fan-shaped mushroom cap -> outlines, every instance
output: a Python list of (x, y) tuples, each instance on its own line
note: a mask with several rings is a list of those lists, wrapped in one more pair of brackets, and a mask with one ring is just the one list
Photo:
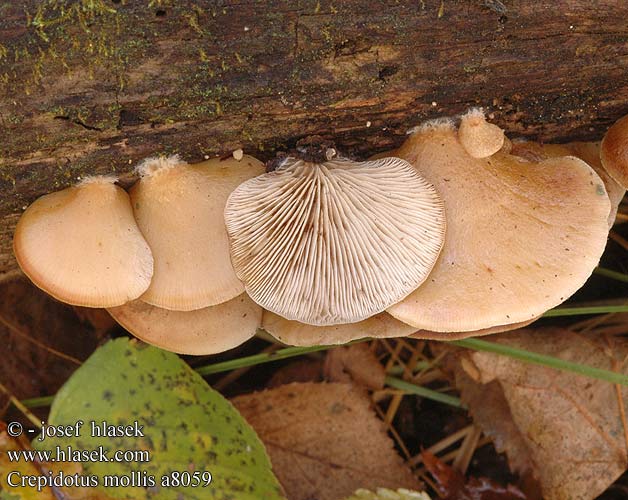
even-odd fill
[(74, 305), (90, 307), (108, 307), (120, 305), (136, 298), (144, 292), (149, 285), (153, 270), (153, 260), (150, 249), (135, 221), (127, 192), (114, 184), (117, 179), (109, 177), (92, 177), (75, 186), (40, 197), (28, 207), (17, 224), (13, 242), (15, 256), (24, 273), (40, 288), (59, 300)]
[(396, 158), (358, 163), (344, 159), (317, 164), (289, 158), (277, 170), (245, 182), (230, 195), (225, 212), (228, 233), (231, 239), (233, 264), (249, 295), (264, 308), (289, 319), (320, 326), (360, 321), (382, 311), (421, 284), (429, 273), (442, 246), (445, 225), (443, 204), (433, 187), (423, 180), (407, 162)]
[(610, 210), (610, 203), (601, 179), (586, 163), (574, 157), (554, 158), (537, 163), (499, 152), (487, 159), (476, 159), (467, 154), (458, 139), (455, 129), (450, 123), (427, 124), (418, 129), (397, 152), (399, 156), (406, 159), (438, 189), (446, 204), (448, 234), (442, 253), (426, 282), (402, 301), (387, 309), (393, 316), (418, 328), (439, 332), (456, 332), (471, 331), (530, 320), (562, 302), (583, 284), (597, 264), (605, 246), (608, 232), (607, 218)]
[(328, 345), (343, 344), (359, 338), (381, 338), (404, 337), (416, 332), (416, 328), (395, 319), (387, 313), (383, 312), (356, 323), (334, 325), (328, 326), (315, 326), (302, 323), (297, 321), (289, 320), (269, 311), (263, 311), (262, 328), (286, 345), (298, 346)]
[(609, 174), (614, 179), (625, 188), (628, 188), (628, 115), (617, 121), (606, 133), (602, 141), (600, 155), (602, 164)]
[(408, 337), (419, 339), (437, 340), (450, 341), (468, 338), (469, 337), (476, 337), (501, 333), (518, 329), (523, 328), (533, 323), (541, 317), (541, 314), (540, 316), (521, 322), (496, 326), (472, 331), (454, 332), (437, 332), (426, 330), (419, 330)]
[(152, 250), (155, 260), (155, 271), (150, 287), (140, 299), (150, 304), (167, 309), (188, 311), (221, 303), (240, 295), (244, 290), (244, 286), (237, 278), (231, 264), (228, 238), (225, 227), (223, 215), (225, 204), (229, 195), (240, 183), (264, 172), (263, 164), (250, 156), (245, 156), (240, 162), (231, 157), (227, 159), (214, 159), (192, 165), (185, 163), (176, 157), (148, 159), (137, 168), (142, 179), (132, 187), (130, 193), (136, 219)]
[(541, 161), (548, 158), (564, 156), (575, 156), (583, 160), (593, 168), (603, 181), (611, 203), (611, 210), (608, 219), (609, 227), (613, 226), (619, 205), (626, 191), (621, 185), (612, 178), (603, 166), (600, 157), (600, 142), (575, 142), (564, 144), (541, 144), (534, 142), (522, 140), (518, 140), (513, 143), (513, 148), (511, 154), (525, 158), (531, 161)]
[(474, 108), (469, 110), (466, 114), (462, 115), (458, 132), (460, 142), (470, 156), (477, 158), (483, 158), (491, 156), (501, 149), (504, 144), (504, 131), (496, 125), (486, 121), (484, 113), (480, 108)]
[(183, 354), (204, 355), (218, 353), (236, 347), (255, 335), (257, 328), (261, 326), (262, 310), (245, 293), (221, 304), (192, 311), (174, 311), (156, 307), (139, 300), (134, 301), (119, 307), (109, 308), (108, 311), (118, 323), (135, 336), (148, 343), (166, 350)]

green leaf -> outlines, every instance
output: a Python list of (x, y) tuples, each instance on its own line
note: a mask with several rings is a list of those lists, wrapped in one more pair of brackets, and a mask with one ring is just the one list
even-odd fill
[[(103, 445), (110, 459), (117, 450), (149, 450), (150, 462), (83, 462), (84, 473), (97, 475), (101, 489), (114, 498), (139, 500), (157, 498), (161, 500), (230, 499), (245, 500), (282, 499), (281, 488), (271, 471), (271, 466), (263, 445), (253, 430), (227, 400), (210, 388), (204, 380), (176, 355), (135, 341), (117, 339), (102, 346), (79, 368), (58, 393), (51, 408), (48, 425), (73, 425), (79, 420), (85, 421), (79, 437), (48, 438), (41, 442), (35, 439), (32, 445), (37, 449), (54, 450), (55, 446), (70, 447), (77, 450), (94, 450)], [(211, 472), (212, 480), (208, 487), (161, 487), (162, 477), (174, 472), (192, 474), (196, 472)], [(91, 422), (101, 426), (103, 421), (111, 425), (133, 425), (134, 421), (143, 426), (144, 437), (104, 437), (92, 436)], [(137, 478), (153, 475), (156, 486), (147, 488), (138, 486), (104, 488), (104, 476), (129, 476), (135, 470)]]

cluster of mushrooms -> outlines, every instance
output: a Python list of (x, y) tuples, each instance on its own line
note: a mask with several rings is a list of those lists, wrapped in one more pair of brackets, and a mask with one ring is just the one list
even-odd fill
[(471, 110), (456, 121), (448, 119), (430, 121), (413, 130), (400, 149), (362, 163), (340, 157), (334, 148), (319, 141), (301, 142), (294, 153), (276, 159), (268, 170), (257, 159), (239, 154), (191, 165), (175, 157), (147, 159), (136, 168), (140, 179), (127, 193), (112, 177), (91, 177), (68, 189), (41, 197), (28, 207), (19, 221), (14, 238), (14, 253), (24, 273), (39, 287), (66, 304), (105, 308), (123, 327), (144, 341), (181, 354), (210, 354), (233, 348), (253, 336), (260, 327), (287, 345), (341, 344), (356, 338), (414, 336), (422, 338), (452, 339), (510, 330), (529, 323), (573, 294), (586, 281), (601, 257), (619, 203), (628, 184), (628, 116), (612, 126), (602, 142), (549, 145), (507, 140), (501, 128), (487, 122), (481, 110)]

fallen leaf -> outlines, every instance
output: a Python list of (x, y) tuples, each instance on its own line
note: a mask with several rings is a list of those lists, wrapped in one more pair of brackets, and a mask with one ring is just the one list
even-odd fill
[[(625, 427), (625, 400), (628, 396), (628, 388), (570, 373), (527, 363), (491, 353), (469, 351), (462, 356), (456, 370), (462, 398), (468, 405), (478, 425), (495, 440), (497, 448), (505, 450), (512, 468), (520, 471), (530, 468), (539, 481), (546, 500), (569, 500), (592, 499), (604, 491), (628, 466), (628, 431)], [(523, 329), (491, 338), (495, 342), (595, 367), (627, 373), (628, 342), (625, 338), (590, 333), (585, 335), (560, 328)], [(466, 372), (466, 380), (460, 373)]]
[(420, 485), (394, 449), (392, 440), (388, 437), (383, 423), (376, 416), (365, 393), (347, 384), (330, 383), (326, 384), (305, 383), (285, 385), (275, 389), (237, 397), (231, 401), (255, 429), (269, 452), (274, 469), (290, 500), (338, 500), (350, 495), (359, 488), (375, 489), (379, 487), (419, 489)]
[[(270, 463), (263, 446), (253, 430), (226, 399), (210, 388), (204, 380), (176, 355), (133, 340), (122, 338), (107, 343), (96, 351), (70, 378), (55, 397), (48, 420), (49, 425), (74, 425), (79, 419), (85, 422), (79, 437), (48, 438), (43, 441), (33, 440), (33, 447), (38, 450), (53, 450), (59, 445), (64, 451), (69, 445), (75, 450), (98, 450), (101, 446), (108, 451), (109, 461), (91, 461), (83, 463), (85, 473), (98, 476), (100, 488), (112, 497), (126, 499), (195, 500), (236, 498), (240, 500), (278, 500), (282, 498), (280, 485), (272, 474)], [(172, 473), (211, 473), (211, 483), (206, 484), (203, 477), (200, 485), (187, 487), (174, 483), (179, 481)], [(133, 475), (139, 475), (136, 486), (104, 488), (105, 476), (126, 477), (133, 481)], [(107, 423), (111, 426), (136, 426), (125, 436), (101, 437)], [(123, 462), (112, 461), (116, 452), (126, 450), (145, 453)], [(154, 486), (143, 479), (153, 476)], [(163, 479), (174, 482), (168, 487)]]
[(105, 337), (110, 331), (118, 326), (118, 324), (114, 319), (107, 311), (106, 309), (96, 308), (92, 308), (77, 306), (73, 306), (74, 311), (77, 316), (83, 323), (87, 323), (94, 331), (94, 334), (99, 340)]
[[(71, 307), (58, 302), (34, 286), (23, 277), (0, 283), (0, 342), (8, 355), (4, 355), (0, 364), (0, 379), (10, 392), (19, 399), (54, 394), (60, 386), (92, 351), (96, 348), (97, 342), (92, 329), (81, 322)], [(0, 411), (4, 408), (2, 401), (4, 394), (0, 393)]]
[(325, 378), (330, 381), (335, 382), (353, 383), (373, 390), (378, 390), (383, 388), (386, 375), (385, 370), (368, 344), (361, 343), (343, 347), (336, 348), (328, 352), (325, 360), (324, 369)]
[(461, 393), (463, 402), (469, 408), (475, 422), (492, 441), (496, 450), (501, 453), (508, 450), (509, 465), (512, 471), (521, 475), (531, 469), (530, 456), (528, 446), (519, 431), (512, 417), (509, 406), (499, 382), (495, 380), (487, 384), (478, 384), (463, 368), (455, 371), (456, 380), (455, 384)]
[(323, 367), (324, 361), (321, 359), (315, 359), (303, 358), (290, 363), (276, 370), (266, 386), (266, 388), (272, 388), (295, 382), (319, 382), (323, 381)]
[(467, 480), (460, 472), (447, 465), (431, 453), (427, 451), (422, 451), (421, 456), (424, 464), (435, 480), (440, 497), (446, 500), (525, 500), (526, 496), (514, 486), (510, 485), (504, 487), (484, 477), (478, 478), (472, 477)]

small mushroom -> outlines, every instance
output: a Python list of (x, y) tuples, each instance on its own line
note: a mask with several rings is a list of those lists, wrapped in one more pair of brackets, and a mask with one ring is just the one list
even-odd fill
[(334, 157), (335, 149), (312, 144), (301, 148), (302, 159), (292, 156), (284, 158), (275, 170), (241, 184), (230, 196), (225, 211), (225, 218), (231, 243), (232, 262), (238, 276), (244, 283), (251, 298), (262, 307), (288, 319), (312, 325), (324, 326), (357, 322), (379, 313), (408, 294), (423, 282), (431, 270), (443, 244), (445, 225), (443, 204), (435, 190), (405, 161), (395, 158), (360, 163)]
[(602, 164), (611, 177), (627, 190), (628, 188), (628, 115), (620, 119), (613, 125), (609, 129), (602, 140), (600, 154)]
[(24, 273), (40, 288), (59, 300), (73, 305), (91, 307), (111, 307), (120, 305), (137, 298), (148, 288), (153, 271), (153, 260), (151, 252), (135, 221), (127, 193), (115, 184), (116, 179), (112, 177), (90, 177), (75, 186), (40, 197), (28, 207), (17, 224), (13, 242), (15, 256)]
[(585, 162), (573, 157), (550, 158), (541, 162), (529, 162), (501, 151), (488, 158), (477, 159), (470, 156), (460, 142), (455, 128), (451, 122), (430, 122), (416, 130), (396, 153), (410, 163), (435, 186), (445, 201), (448, 224), (448, 232), (444, 248), (432, 272), (424, 284), (403, 300), (387, 309), (397, 319), (421, 329), (437, 332), (468, 332), (530, 320), (564, 301), (584, 283), (597, 264), (606, 244), (610, 203), (601, 179)]
[(619, 205), (623, 198), (626, 191), (620, 184), (611, 177), (602, 164), (600, 157), (600, 142), (575, 142), (564, 144), (540, 144), (535, 142), (523, 140), (518, 140), (513, 142), (513, 146), (511, 154), (525, 158), (531, 161), (541, 161), (548, 158), (564, 156), (575, 156), (581, 159), (594, 169), (603, 181), (611, 203), (611, 210), (608, 219), (609, 228), (614, 224)]
[(284, 344), (296, 346), (330, 345), (343, 344), (359, 338), (387, 338), (408, 336), (416, 332), (416, 328), (397, 320), (385, 312), (377, 314), (359, 322), (355, 323), (326, 326), (314, 326), (287, 319), (269, 311), (264, 311), (262, 319), (262, 328)]
[(484, 113), (481, 108), (472, 108), (466, 114), (462, 115), (458, 131), (458, 135), (460, 142), (470, 156), (477, 158), (485, 158), (491, 156), (501, 149), (504, 144), (504, 131), (496, 125), (486, 121)]
[(264, 172), (264, 164), (247, 155), (240, 162), (232, 157), (224, 159), (214, 159), (191, 165), (173, 156), (168, 158), (154, 158), (146, 160), (136, 168), (142, 179), (131, 188), (130, 194), (136, 219), (152, 250), (155, 260), (155, 272), (150, 286), (140, 300), (165, 309), (186, 311), (199, 309), (227, 301), (241, 294), (245, 288), (238, 279), (231, 264), (228, 239), (223, 216), (225, 204), (229, 195), (240, 183)]
[(119, 307), (109, 308), (108, 311), (114, 319), (128, 331), (145, 342), (166, 350), (182, 354), (203, 355), (218, 353), (236, 347), (254, 336), (261, 323), (262, 311), (245, 293), (237, 297), (217, 305), (191, 311), (174, 311), (156, 307), (139, 300), (134, 301)]

